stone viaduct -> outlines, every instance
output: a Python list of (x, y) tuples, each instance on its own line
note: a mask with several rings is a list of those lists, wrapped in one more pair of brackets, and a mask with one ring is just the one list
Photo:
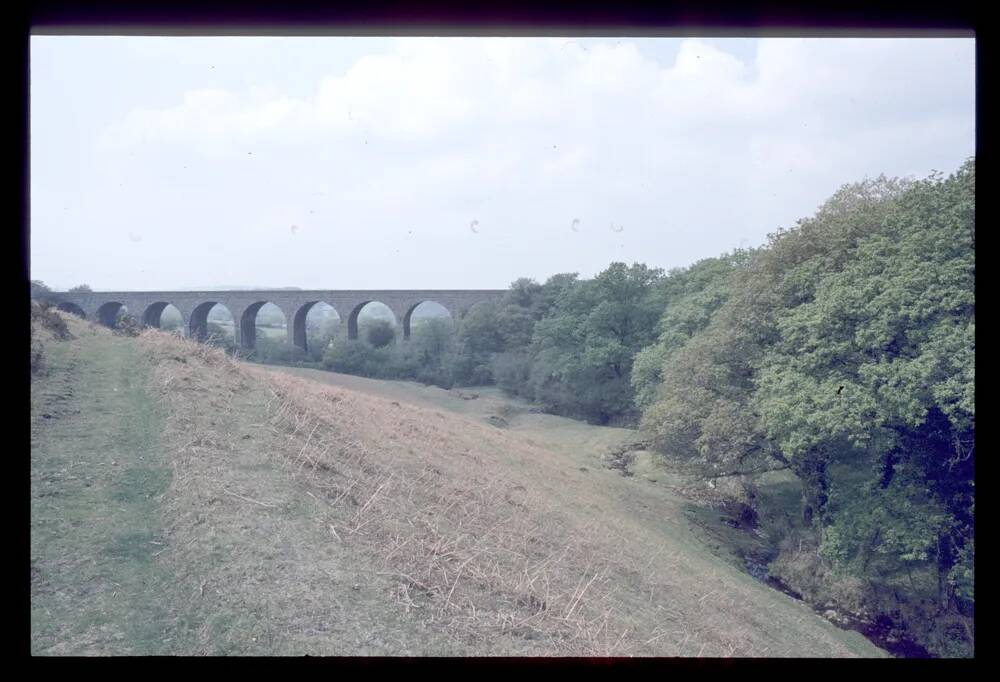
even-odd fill
[(285, 315), (289, 343), (306, 351), (306, 315), (315, 304), (322, 302), (332, 306), (347, 325), (349, 339), (356, 339), (358, 334), (358, 314), (365, 305), (372, 302), (382, 302), (391, 310), (398, 324), (402, 323), (403, 339), (410, 337), (410, 319), (414, 309), (422, 302), (433, 301), (445, 307), (455, 320), (460, 319), (474, 304), (499, 298), (506, 290), (236, 290), (229, 291), (59, 292), (53, 292), (52, 296), (59, 308), (114, 328), (119, 310), (123, 307), (143, 326), (159, 327), (161, 314), (167, 305), (175, 305), (182, 317), (189, 338), (204, 340), (207, 335), (207, 319), (209, 311), (217, 304), (225, 306), (233, 317), (236, 346), (246, 349), (254, 349), (256, 338), (256, 316), (262, 306), (269, 302), (279, 307)]

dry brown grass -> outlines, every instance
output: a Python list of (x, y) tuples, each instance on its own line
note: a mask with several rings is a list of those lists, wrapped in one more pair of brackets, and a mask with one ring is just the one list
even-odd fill
[[(157, 389), (168, 404), (172, 437), (186, 436), (171, 454), (175, 475), (167, 507), (174, 531), (172, 559), (181, 573), (196, 563), (207, 534), (222, 535), (239, 525), (245, 541), (277, 546), (277, 536), (296, 545), (300, 562), (327, 552), (308, 567), (271, 562), (246, 546), (242, 564), (207, 569), (193, 581), (204, 597), (206, 583), (214, 581), (218, 593), (237, 590), (234, 581), (253, 575), (313, 570), (312, 577), (276, 582), (284, 593), (276, 597), (261, 586), (243, 589), (241, 598), (268, 604), (271, 639), (307, 626), (280, 613), (291, 607), (316, 615), (344, 596), (320, 573), (351, 570), (344, 562), (355, 561), (357, 580), (382, 594), (380, 619), (403, 618), (414, 640), (400, 641), (398, 653), (521, 653), (555, 655), (709, 655), (713, 656), (848, 655), (852, 652), (810, 613), (723, 565), (683, 536), (684, 522), (667, 516), (677, 510), (610, 472), (581, 473), (570, 458), (481, 423), (433, 410), (323, 385), (244, 364), (219, 349), (148, 330), (139, 339), (152, 358)], [(277, 514), (294, 500), (310, 500), (309, 514), (291, 524)], [(264, 466), (269, 463), (285, 472), (281, 483)], [(633, 517), (620, 514), (625, 499), (637, 509)], [(197, 651), (211, 651), (207, 629)], [(411, 645), (423, 637), (429, 642), (422, 648)]]

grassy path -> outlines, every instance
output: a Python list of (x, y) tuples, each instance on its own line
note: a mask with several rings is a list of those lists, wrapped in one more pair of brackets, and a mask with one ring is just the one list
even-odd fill
[(133, 342), (104, 333), (86, 330), (77, 341), (48, 343), (48, 374), (31, 382), (31, 653), (49, 655), (126, 654), (143, 655), (171, 652), (171, 638), (164, 606), (170, 602), (171, 580), (156, 560), (162, 532), (157, 504), (170, 483), (171, 470), (161, 464), (158, 442), (162, 412), (144, 385), (148, 372)]

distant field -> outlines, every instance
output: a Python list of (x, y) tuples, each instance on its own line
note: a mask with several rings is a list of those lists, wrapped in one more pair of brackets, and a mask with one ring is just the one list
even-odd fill
[(630, 429), (595, 426), (582, 421), (537, 412), (530, 403), (504, 395), (497, 387), (458, 388), (450, 390), (409, 381), (380, 380), (313, 369), (279, 366), (268, 366), (269, 370), (301, 377), (338, 387), (431, 408), (442, 409), (494, 425), (502, 424), (505, 430), (523, 435), (535, 443), (579, 457), (583, 465), (600, 466), (601, 456), (613, 447), (638, 440), (638, 433)]
[[(275, 340), (283, 340), (287, 339), (287, 332), (285, 328), (266, 327), (258, 325), (256, 328), (258, 335), (262, 335)], [(218, 322), (218, 324), (225, 329), (228, 333), (233, 334), (234, 324), (230, 322)]]

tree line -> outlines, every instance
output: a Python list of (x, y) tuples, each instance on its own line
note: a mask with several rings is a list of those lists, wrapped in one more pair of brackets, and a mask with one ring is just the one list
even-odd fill
[(802, 484), (801, 519), (770, 566), (815, 602), (841, 597), (905, 623), (905, 629), (930, 651), (941, 655), (971, 655), (974, 593), (975, 164), (970, 159), (953, 175), (906, 181), (883, 177), (843, 187), (810, 218), (770, 236), (767, 245), (751, 254), (700, 263), (681, 276), (691, 286), (669, 302), (656, 343), (639, 353), (632, 376), (643, 429), (663, 454), (700, 463), (720, 474), (786, 469)]

